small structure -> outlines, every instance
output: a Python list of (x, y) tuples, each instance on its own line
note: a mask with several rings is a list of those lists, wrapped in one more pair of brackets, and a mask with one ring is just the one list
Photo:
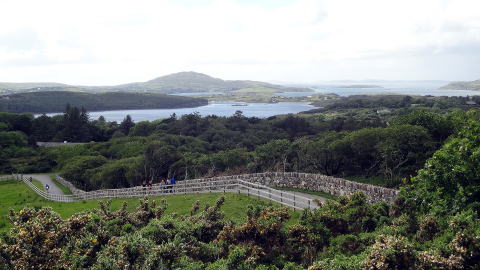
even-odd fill
[(71, 146), (84, 144), (86, 143), (70, 143), (66, 141), (62, 142), (38, 142), (36, 143), (38, 147), (52, 147), (67, 146)]
[(383, 110), (378, 110), (376, 111), (378, 115), (379, 114), (389, 114), (392, 112), (390, 110), (386, 109), (381, 109)]

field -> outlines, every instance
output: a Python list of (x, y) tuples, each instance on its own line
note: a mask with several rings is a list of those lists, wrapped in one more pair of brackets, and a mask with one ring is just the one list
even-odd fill
[[(50, 207), (64, 218), (68, 218), (75, 213), (90, 209), (95, 209), (98, 205), (98, 200), (86, 201), (70, 203), (62, 203), (49, 201), (42, 198), (21, 182), (11, 181), (0, 181), (0, 232), (7, 230), (12, 226), (6, 217), (10, 209), (17, 211), (25, 207)], [(263, 205), (278, 205), (265, 200), (243, 195), (229, 193), (223, 194), (214, 193), (210, 194), (196, 194), (176, 195), (151, 198), (157, 200), (165, 199), (168, 203), (167, 214), (175, 212), (181, 215), (189, 213), (193, 204), (196, 200), (200, 200), (202, 209), (207, 204), (212, 206), (219, 197), (224, 196), (226, 200), (222, 208), (226, 219), (236, 222), (240, 222), (245, 221), (246, 215), (245, 215), (248, 205), (260, 204)], [(126, 198), (124, 199), (112, 199), (112, 209), (118, 209), (124, 201), (128, 202), (130, 211), (136, 209), (140, 198)], [(300, 211), (291, 211), (292, 217), (288, 224), (294, 224), (298, 219), (300, 215)]]

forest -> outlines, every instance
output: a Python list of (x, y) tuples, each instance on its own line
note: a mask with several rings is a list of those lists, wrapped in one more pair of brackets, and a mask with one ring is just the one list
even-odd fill
[(311, 270), (394, 269), (477, 269), (480, 258), (480, 211), (478, 174), (480, 146), (480, 126), (478, 110), (465, 113), (462, 126), (454, 126), (454, 131), (444, 143), (426, 162), (414, 177), (402, 184), (400, 195), (393, 204), (381, 203), (366, 204), (365, 195), (360, 193), (330, 201), (315, 210), (305, 210), (297, 223), (287, 224), (291, 217), (287, 208), (282, 208), (258, 205), (249, 207), (245, 222), (232, 222), (224, 219), (222, 209), (225, 199), (221, 196), (214, 205), (202, 205), (194, 203), (189, 214), (181, 215), (164, 213), (169, 206), (163, 201), (158, 202), (142, 199), (136, 211), (128, 212), (126, 203), (121, 209), (111, 210), (109, 202), (101, 202), (98, 209), (78, 213), (67, 219), (62, 219), (49, 208), (29, 208), (10, 212), (9, 219), (15, 225), (9, 232), (0, 235), (0, 269), (229, 269), (307, 269)]
[(43, 91), (39, 92), (33, 92), (12, 94), (0, 97), (0, 112), (25, 113), (41, 113), (64, 112), (66, 103), (80, 108), (83, 107), (87, 110), (92, 111), (138, 109), (153, 109), (194, 107), (203, 106), (208, 104), (207, 99), (151, 93), (106, 92), (104, 93), (92, 93), (68, 91)]
[[(88, 190), (137, 186), (147, 178), (156, 181), (173, 176), (179, 179), (185, 179), (232, 174), (272, 171), (296, 171), (338, 176), (357, 181), (363, 181), (388, 187), (399, 187), (404, 181), (409, 181), (424, 164), (446, 141), (453, 134), (459, 131), (469, 119), (477, 119), (476, 110), (466, 111), (457, 109), (442, 113), (428, 107), (416, 107), (404, 110), (395, 115), (374, 114), (349, 116), (327, 117), (323, 114), (274, 116), (266, 119), (244, 116), (240, 110), (230, 117), (207, 116), (203, 117), (196, 113), (149, 122), (145, 121), (136, 123), (127, 115), (122, 123), (108, 122), (102, 117), (90, 121), (87, 110), (68, 105), (63, 115), (51, 117), (44, 115), (34, 118), (30, 114), (0, 113), (1, 173), (20, 173), (56, 171), (79, 187)], [(54, 141), (87, 142), (83, 145), (50, 148), (39, 148), (35, 146), (37, 141)]]

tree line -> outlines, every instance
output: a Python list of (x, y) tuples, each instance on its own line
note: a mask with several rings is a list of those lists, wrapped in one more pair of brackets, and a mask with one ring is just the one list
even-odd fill
[(317, 209), (303, 211), (298, 221), (291, 222), (291, 212), (284, 208), (256, 204), (249, 207), (244, 221), (236, 222), (225, 220), (221, 209), (226, 199), (220, 197), (214, 205), (201, 207), (199, 200), (193, 204), (190, 212), (182, 215), (175, 213), (168, 214), (165, 201), (157, 202), (143, 198), (135, 211), (129, 213), (126, 202), (119, 210), (112, 210), (109, 203), (100, 202), (100, 208), (79, 213), (65, 220), (49, 208), (26, 208), (17, 212), (11, 211), (8, 218), (15, 226), (6, 234), (0, 234), (0, 269), (175, 269), (298, 270), (302, 269), (321, 270), (450, 269), (478, 269), (480, 264), (480, 186), (479, 182), (480, 124), (478, 111), (471, 111), (465, 115), (463, 124), (426, 163), (413, 178), (402, 187), (399, 196), (391, 205), (384, 202), (368, 203), (364, 194), (358, 193), (328, 201)]
[(125, 136), (120, 136), (105, 142), (72, 147), (62, 147), (49, 152), (59, 161), (57, 166), (66, 178), (87, 189), (126, 187), (138, 185), (144, 180), (159, 179), (174, 176), (178, 179), (184, 179), (232, 174), (272, 171), (296, 171), (325, 174), (349, 178), (365, 178), (380, 177), (382, 186), (395, 187), (410, 179), (432, 154), (443, 145), (446, 140), (461, 128), (469, 117), (475, 117), (475, 111), (468, 112), (460, 111), (443, 115), (423, 110), (415, 110), (407, 114), (397, 117), (390, 123), (366, 120), (353, 120), (355, 129), (351, 130), (337, 129), (335, 123), (338, 119), (326, 119), (321, 116), (309, 117), (301, 117), (292, 115), (262, 119), (251, 117), (244, 117), (240, 111), (231, 117), (203, 116), (196, 114), (189, 114), (178, 118), (173, 115), (168, 119), (135, 123)]
[(43, 91), (39, 92), (33, 92), (13, 94), (0, 98), (0, 111), (4, 112), (21, 113), (43, 113), (60, 112), (64, 111), (65, 106), (67, 103), (77, 107), (84, 107), (88, 110), (93, 111), (139, 109), (183, 108), (203, 106), (208, 104), (208, 100), (201, 98), (197, 98), (151, 93), (116, 92), (96, 93), (91, 93), (68, 91)]

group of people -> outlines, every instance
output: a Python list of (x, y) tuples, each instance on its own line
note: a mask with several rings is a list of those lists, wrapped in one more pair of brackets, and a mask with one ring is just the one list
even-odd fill
[[(160, 185), (166, 185), (166, 187), (169, 191), (167, 192), (172, 193), (173, 186), (171, 186), (176, 184), (176, 179), (173, 177), (169, 178), (167, 178), (160, 180)], [(149, 181), (143, 181), (142, 186), (145, 189), (152, 189), (153, 183), (153, 178)]]

